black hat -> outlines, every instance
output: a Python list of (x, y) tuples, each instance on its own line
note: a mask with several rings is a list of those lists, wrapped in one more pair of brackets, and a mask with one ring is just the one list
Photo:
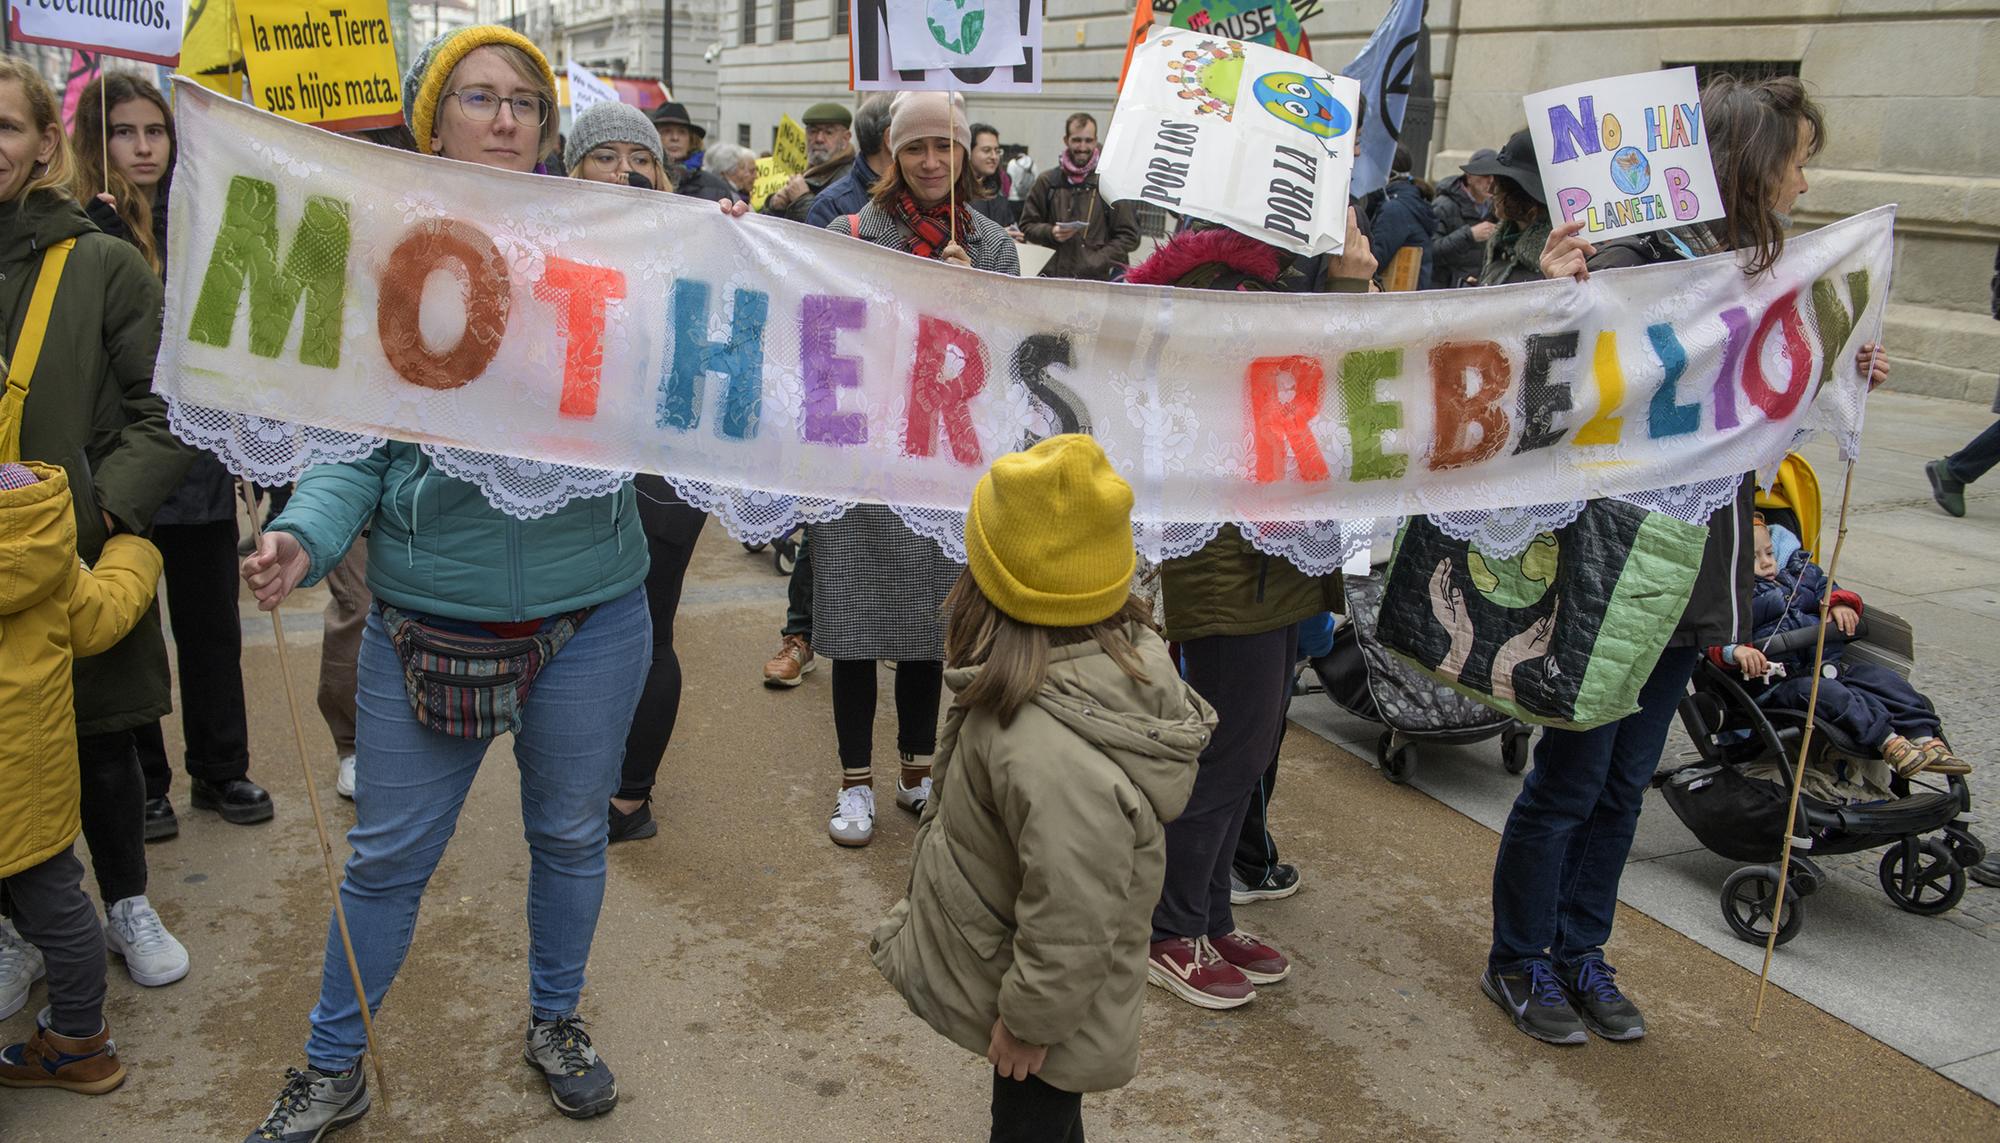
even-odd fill
[(684, 105), (678, 102), (669, 101), (661, 104), (650, 113), (650, 119), (656, 128), (669, 125), (677, 125), (685, 127), (693, 134), (697, 142), (705, 141), (706, 129), (691, 120)]
[(1525, 128), (1514, 134), (1498, 152), (1486, 151), (1477, 152), (1462, 168), (1465, 173), (1499, 176), (1512, 180), (1537, 201), (1546, 205), (1546, 199), (1531, 133)]

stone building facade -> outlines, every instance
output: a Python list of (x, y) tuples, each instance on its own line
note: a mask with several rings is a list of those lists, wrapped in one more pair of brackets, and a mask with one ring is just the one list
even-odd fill
[(661, 77), (664, 42), (662, 16), (665, 1), (674, 4), (672, 87), (675, 97), (687, 105), (691, 118), (712, 128), (716, 121), (716, 87), (720, 13), (726, 0), (477, 0), (480, 21), (513, 26), (541, 47), (559, 73), (571, 58), (599, 74)]
[[(1899, 203), (1897, 257), (1886, 339), (1896, 363), (1892, 388), (1983, 402), (1991, 400), (2000, 363), (2000, 325), (1989, 312), (1989, 289), (2000, 232), (2000, 19), (1992, 5), (1962, 0), (1760, 0), (1739, 6), (1673, 6), (1658, 0), (1431, 0), (1428, 18), (1439, 108), (1429, 169), (1443, 175), (1478, 146), (1496, 146), (1524, 123), (1521, 95), (1579, 80), (1680, 64), (1800, 75), (1826, 110), (1830, 130), (1795, 220), (1804, 228), (1884, 203)], [(847, 92), (846, 0), (721, 0), (715, 98), (719, 136), (767, 148), (780, 115)], [(1037, 95), (969, 97), (970, 117), (997, 125), (1006, 141), (1026, 143), (1045, 168), (1054, 159), (1065, 114), (1080, 109), (1108, 117), (1131, 17), (1130, 0), (1047, 0), (1045, 88)], [(1336, 67), (1351, 59), (1386, 11), (1390, 0), (1325, 0), (1305, 23), (1319, 61)]]

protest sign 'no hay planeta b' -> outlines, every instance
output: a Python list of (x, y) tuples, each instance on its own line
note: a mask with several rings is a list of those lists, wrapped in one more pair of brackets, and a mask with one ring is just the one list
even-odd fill
[(1527, 96), (1524, 102), (1551, 214), (1559, 221), (1584, 220), (1583, 236), (1593, 241), (1722, 218), (1724, 214), (1703, 124), (1701, 104), (1693, 67), (1587, 81)]

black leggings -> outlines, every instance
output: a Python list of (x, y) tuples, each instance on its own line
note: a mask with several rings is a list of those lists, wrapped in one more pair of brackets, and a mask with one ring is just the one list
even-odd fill
[(989, 1143), (1085, 1143), (1081, 1112), (1082, 1095), (1053, 1087), (1034, 1075), (1018, 1082), (995, 1072), (991, 1108), (992, 1120)]
[[(872, 766), (874, 720), (877, 706), (877, 664), (875, 660), (834, 660), (832, 666), (832, 695), (839, 759), (842, 770), (859, 770)], [(899, 727), (898, 751), (913, 757), (927, 757), (935, 752), (944, 664), (935, 660), (899, 661), (894, 687)]]
[[(214, 783), (247, 778), (249, 764), (246, 705), (240, 664), (241, 640), (236, 522), (232, 519), (213, 523), (156, 526), (152, 538), (163, 558), (168, 614), (174, 636), (180, 687), (180, 715), (185, 741), (184, 761), (189, 776)], [(148, 798), (167, 797), (173, 775), (159, 721), (137, 728), (137, 741)]]
[(144, 838), (145, 783), (132, 729), (105, 734), (79, 737), (81, 831), (88, 848), (104, 906), (108, 907), (120, 900), (147, 893), (147, 866)]
[(682, 501), (662, 477), (643, 473), (634, 479), (639, 511), (652, 562), (644, 585), (652, 624), (652, 660), (626, 742), (618, 798), (638, 800), (649, 796), (677, 720), (683, 684), (682, 670), (674, 645), (674, 622), (681, 597), (685, 574), (707, 515)]

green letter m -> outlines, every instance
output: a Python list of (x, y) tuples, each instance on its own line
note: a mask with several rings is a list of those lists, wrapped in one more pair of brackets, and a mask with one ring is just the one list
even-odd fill
[(332, 368), (338, 365), (350, 234), (347, 202), (328, 196), (311, 196), (283, 263), (279, 259), (276, 188), (273, 183), (238, 175), (231, 180), (224, 215), (190, 323), (190, 339), (222, 348), (230, 345), (237, 308), (248, 278), (251, 352), (274, 359), (283, 349), (304, 293), (305, 314), (298, 355), (302, 363)]

